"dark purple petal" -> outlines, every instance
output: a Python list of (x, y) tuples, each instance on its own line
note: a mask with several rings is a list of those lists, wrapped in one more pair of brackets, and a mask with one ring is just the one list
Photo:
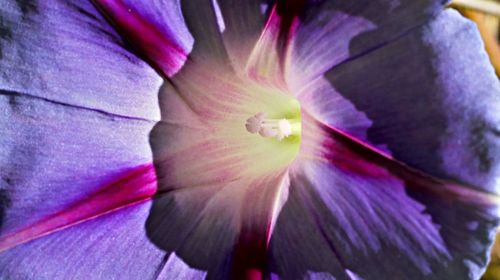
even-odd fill
[[(317, 92), (319, 102), (327, 99), (326, 95), (330, 93), (332, 100), (340, 97), (351, 102), (358, 112), (370, 120), (371, 125), (365, 127), (366, 135), (362, 140), (375, 146), (383, 146), (397, 159), (413, 167), (437, 177), (456, 180), (490, 192), (498, 192), (498, 179), (500, 172), (500, 85), (481, 43), (479, 34), (473, 24), (465, 20), (456, 12), (448, 11), (431, 21), (426, 25), (379, 49), (332, 69), (325, 76), (334, 89), (329, 92)], [(334, 114), (329, 113), (325, 119), (320, 112), (317, 117), (348, 133), (352, 132), (342, 123), (336, 122)], [(321, 102), (319, 106), (321, 112), (327, 112), (326, 102)]]
[(498, 222), (498, 196), (478, 191), (473, 191), (467, 187), (429, 177), (375, 151), (331, 128), (324, 127), (316, 133), (324, 134), (323, 147), (317, 147), (315, 160), (311, 156), (300, 158), (291, 176), (290, 193), (278, 219), (271, 241), (271, 271), (287, 279), (299, 279), (308, 274), (332, 275), (337, 279), (352, 279), (354, 274), (361, 279), (477, 279), (484, 270), (488, 259), (488, 250), (494, 237), (495, 229)]
[[(293, 47), (292, 75), (303, 76), (305, 82), (318, 78), (327, 70), (334, 66), (363, 54), (373, 49), (378, 48), (404, 34), (413, 28), (423, 24), (431, 17), (441, 11), (448, 0), (360, 0), (356, 1), (342, 0), (310, 0), (301, 17), (301, 23), (298, 29)], [(296, 80), (290, 80), (291, 84), (296, 82), (300, 85), (301, 81)]]
[[(1, 228), (0, 242), (2, 250), (40, 235), (108, 211), (145, 197), (141, 190), (155, 182), (154, 169), (140, 169), (140, 179), (135, 178), (117, 183), (117, 178), (129, 178), (134, 171), (138, 172), (137, 167), (150, 163), (152, 159), (148, 139), (149, 132), (153, 126), (152, 122), (121, 118), (98, 112), (54, 103), (37, 98), (8, 92), (0, 92), (0, 125), (2, 132), (0, 139), (0, 187), (9, 204), (2, 204), (5, 214)], [(155, 192), (156, 187), (154, 183), (149, 190), (150, 196)]]
[(207, 66), (205, 63), (220, 65), (225, 65), (229, 63), (228, 58), (222, 35), (225, 26), (220, 9), (216, 1), (207, 0), (198, 2), (186, 0), (180, 0), (180, 5), (188, 28), (194, 39), (193, 49), (189, 56), (193, 63), (198, 64), (198, 67)]
[(0, 13), (2, 24), (0, 35), (0, 89), (26, 94), (74, 106), (89, 108), (125, 116), (152, 119), (158, 119), (157, 92), (162, 80), (154, 70), (132, 53), (114, 30), (89, 1), (64, 1), (60, 0), (34, 1), (18, 0), (20, 1), (5, 1), (0, 8)]

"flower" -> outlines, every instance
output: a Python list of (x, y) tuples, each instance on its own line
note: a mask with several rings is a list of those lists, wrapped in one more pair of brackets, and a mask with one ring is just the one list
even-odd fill
[(477, 279), (483, 271), (498, 219), (500, 86), (482, 48), (476, 28), (453, 11), (443, 11), (443, 0), (301, 1), (146, 1), (122, 0), (67, 1), (53, 0), (36, 2), (7, 0), (0, 10), (1, 125), (0, 274), (5, 279), (223, 279), (227, 278), (338, 279)]

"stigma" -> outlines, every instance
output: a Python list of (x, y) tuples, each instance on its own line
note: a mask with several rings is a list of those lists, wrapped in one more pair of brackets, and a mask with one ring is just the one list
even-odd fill
[(247, 119), (245, 124), (246, 130), (250, 133), (254, 134), (258, 134), (265, 138), (274, 138), (280, 141), (293, 134), (298, 129), (294, 129), (295, 124), (289, 120), (285, 118), (279, 119), (271, 119), (267, 118), (267, 114), (264, 112), (260, 112)]

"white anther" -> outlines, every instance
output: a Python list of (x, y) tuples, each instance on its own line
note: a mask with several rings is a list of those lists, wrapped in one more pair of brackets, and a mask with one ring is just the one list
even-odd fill
[(266, 119), (267, 114), (263, 112), (260, 112), (255, 115), (247, 119), (245, 126), (248, 132), (255, 134), (258, 133), (263, 137), (268, 138), (274, 137), (280, 141), (292, 134), (292, 127), (289, 121), (285, 119), (275, 120), (277, 119)]

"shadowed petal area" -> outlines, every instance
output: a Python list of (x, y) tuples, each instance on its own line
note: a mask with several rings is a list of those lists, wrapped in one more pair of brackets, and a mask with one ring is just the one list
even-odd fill
[[(327, 90), (323, 84), (317, 92), (313, 91), (304, 95), (309, 97), (311, 106), (302, 105), (315, 113), (317, 118), (347, 133), (351, 133), (350, 127), (342, 122), (342, 116), (336, 118), (335, 111), (340, 115), (359, 112), (359, 120), (367, 119), (365, 130), (366, 137), (359, 139), (372, 145), (385, 147), (394, 158), (420, 170), (440, 178), (453, 179), (492, 192), (498, 192), (498, 179), (500, 172), (500, 84), (488, 60), (476, 28), (457, 13), (451, 10), (441, 14), (429, 23), (384, 47), (334, 68), (325, 75), (333, 89)], [(349, 101), (356, 110), (335, 109), (334, 101), (339, 98)], [(358, 135), (362, 135), (362, 126), (357, 126)]]
[(189, 30), (194, 38), (194, 44), (192, 52), (189, 55), (188, 66), (193, 63), (198, 67), (206, 67), (210, 69), (213, 65), (226, 67), (228, 71), (234, 71), (240, 74), (244, 75), (248, 59), (261, 34), (265, 24), (268, 12), (273, 5), (274, 1), (262, 0), (250, 0), (246, 1), (234, 0), (205, 0), (196, 2), (187, 0), (180, 0), (182, 12)]
[(419, 173), (349, 138), (332, 128), (319, 126), (317, 130), (308, 132), (304, 137), (322, 137), (323, 143), (305, 157), (301, 157), (291, 172), (290, 193), (279, 217), (270, 243), (271, 270), (285, 279), (302, 279), (306, 274), (330, 275), (338, 279), (353, 279), (353, 274), (362, 279), (478, 279), (487, 263), (488, 253), (498, 221), (498, 196), (469, 189), (452, 182), (442, 182)]
[(273, 1), (259, 0), (248, 0), (244, 1), (238, 0), (217, 0), (220, 8), (222, 17), (224, 24), (223, 38), (226, 49), (230, 57), (232, 65), (239, 71), (243, 71), (245, 67), (251, 52), (257, 41), (265, 24), (267, 11), (272, 5)]
[[(59, 104), (10, 92), (0, 92), (0, 125), (2, 129), (2, 136), (0, 140), (0, 188), (9, 202), (6, 206), (0, 237), (2, 250), (35, 237), (39, 235), (109, 210), (108, 206), (117, 207), (144, 196), (138, 186), (133, 185), (127, 190), (122, 189), (124, 182), (102, 194), (98, 202), (90, 203), (91, 197), (116, 183), (117, 178), (130, 175), (137, 167), (151, 162), (151, 153), (148, 141), (148, 135), (154, 123), (150, 122), (123, 118), (93, 111)], [(146, 182), (154, 181), (154, 170), (150, 167), (150, 172), (140, 172), (144, 179), (139, 186), (147, 186)], [(66, 212), (56, 220), (47, 221), (51, 217)], [(19, 233), (26, 228), (32, 228), (35, 232)], [(154, 185), (148, 192), (153, 193), (157, 189)], [(35, 224), (46, 223), (35, 230)], [(79, 202), (79, 210), (74, 209)]]
[(180, 0), (180, 4), (182, 9), (182, 13), (186, 21), (187, 26), (194, 39), (193, 49), (189, 56), (190, 62), (194, 63), (199, 67), (209, 67), (214, 64), (225, 67), (229, 66), (229, 62), (222, 35), (225, 26), (218, 2), (213, 0), (192, 1), (186, 0)]
[[(98, 280), (121, 279), (156, 279), (165, 262), (165, 253), (154, 246), (148, 239), (145, 232), (144, 224), (150, 208), (150, 203), (141, 203), (77, 225), (0, 253), (0, 277), (4, 279), (51, 279), (55, 280), (74, 279), (94, 279)], [(177, 265), (172, 272), (184, 275), (190, 270), (184, 265)], [(170, 279), (159, 277), (157, 279)]]
[(265, 20), (261, 5), (262, 0), (240, 1), (227, 0), (221, 1), (212, 0), (194, 1), (183, 0), (167, 1), (152, 1), (146, 4), (142, 1), (128, 0), (115, 0), (111, 1), (93, 0), (96, 5), (125, 39), (156, 69), (166, 77), (171, 77), (182, 67), (189, 53), (189, 60), (196, 63), (200, 67), (211, 67), (206, 64), (216, 64), (220, 66), (241, 68), (249, 54), (247, 49), (254, 45)]
[[(248, 275), (262, 275), (266, 267), (268, 240), (282, 203), (280, 196), (288, 190), (287, 174), (282, 171), (256, 178), (243, 178), (239, 180), (205, 184), (196, 186), (183, 186), (179, 189), (160, 194), (155, 199), (146, 225), (148, 236), (155, 245), (168, 253), (174, 253), (192, 268), (205, 271), (209, 279), (243, 279)], [(160, 187), (168, 182), (167, 178), (159, 181)]]
[(13, 91), (75, 106), (89, 108), (123, 116), (150, 119), (159, 119), (159, 113), (156, 100), (156, 95), (162, 80), (153, 69), (131, 52), (111, 26), (89, 1), (68, 1), (56, 0), (40, 1), (10, 0), (3, 2), (0, 8), (0, 89)]

